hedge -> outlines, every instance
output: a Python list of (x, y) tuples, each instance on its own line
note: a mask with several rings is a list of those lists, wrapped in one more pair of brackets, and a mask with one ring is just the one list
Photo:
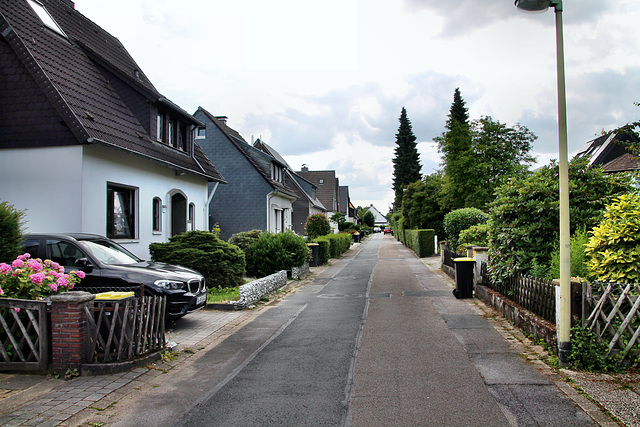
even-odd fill
[[(350, 247), (352, 238), (350, 233), (341, 233), (337, 234), (331, 234), (318, 237), (313, 241), (320, 244), (319, 262), (322, 264), (327, 262), (329, 258), (338, 258), (343, 253), (347, 251)], [(328, 244), (328, 258), (324, 259), (326, 249), (323, 248), (323, 244)]]
[(414, 251), (418, 257), (425, 257), (433, 255), (435, 252), (435, 229), (424, 229), (422, 230), (405, 230), (404, 233), (406, 246)]

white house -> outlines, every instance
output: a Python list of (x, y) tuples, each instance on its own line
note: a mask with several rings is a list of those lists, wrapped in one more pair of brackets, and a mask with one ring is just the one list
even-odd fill
[(51, 0), (41, 3), (35, 0), (2, 2), (0, 21), (0, 88), (7, 88), (0, 97), (0, 199), (26, 211), (26, 232), (85, 232), (105, 235), (117, 241), (142, 258), (148, 258), (148, 247), (151, 242), (165, 242), (173, 235), (189, 230), (208, 229), (208, 206), (217, 185), (225, 181), (194, 140), (194, 131), (201, 123), (158, 92), (118, 40), (76, 11), (72, 2), (67, 0)]

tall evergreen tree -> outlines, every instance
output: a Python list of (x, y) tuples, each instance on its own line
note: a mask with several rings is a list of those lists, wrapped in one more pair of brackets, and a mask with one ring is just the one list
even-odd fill
[(393, 159), (394, 169), (393, 189), (395, 193), (394, 204), (394, 210), (399, 210), (401, 207), (403, 190), (410, 184), (421, 179), (421, 165), (417, 148), (416, 137), (413, 133), (411, 123), (407, 116), (406, 110), (403, 106), (399, 120), (400, 124), (396, 138), (395, 158)]
[(439, 137), (435, 138), (443, 157), (444, 175), (444, 185), (440, 197), (441, 206), (447, 211), (465, 207), (465, 196), (472, 189), (468, 186), (473, 183), (473, 165), (472, 146), (468, 112), (464, 101), (461, 96), (459, 88), (455, 88), (454, 97), (446, 125), (446, 131)]

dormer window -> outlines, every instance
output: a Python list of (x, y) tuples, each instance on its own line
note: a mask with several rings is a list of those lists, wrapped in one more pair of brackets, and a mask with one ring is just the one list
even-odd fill
[(66, 38), (67, 37), (60, 27), (47, 10), (42, 4), (35, 0), (27, 0), (27, 2), (37, 15), (43, 23), (46, 26), (60, 35)]
[(157, 118), (156, 140), (183, 152), (188, 152), (193, 137), (193, 133), (191, 129), (191, 125), (182, 121), (177, 117), (173, 117), (167, 112), (158, 111)]
[(284, 176), (284, 171), (282, 167), (272, 162), (271, 167), (271, 177), (274, 181), (282, 183), (284, 182), (283, 174)]

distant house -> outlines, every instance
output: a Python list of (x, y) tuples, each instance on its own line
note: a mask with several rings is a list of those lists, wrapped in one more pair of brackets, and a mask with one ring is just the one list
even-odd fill
[(640, 158), (636, 155), (629, 153), (624, 144), (629, 142), (638, 143), (638, 139), (633, 134), (617, 133), (609, 133), (587, 142), (580, 152), (576, 153), (576, 157), (585, 157), (589, 159), (589, 164), (593, 166), (602, 166), (604, 173), (613, 173), (640, 170)]
[(204, 125), (198, 129), (196, 140), (207, 155), (215, 157), (217, 169), (226, 177), (227, 185), (221, 186), (214, 194), (209, 212), (210, 225), (219, 224), (221, 238), (227, 238), (236, 233), (256, 229), (274, 232), (280, 232), (292, 229), (292, 218), (293, 204), (298, 198), (285, 172), (287, 166), (285, 162), (251, 145), (236, 131), (228, 126), (226, 116), (215, 116), (200, 106), (193, 116)]
[[(330, 219), (335, 213), (340, 212), (340, 199), (339, 180), (334, 170), (310, 171), (307, 165), (302, 165), (301, 170), (295, 173), (312, 183), (317, 187), (317, 196), (326, 210), (326, 216)], [(332, 222), (331, 225), (336, 233), (338, 228), (338, 224)]]
[(374, 216), (375, 221), (374, 219), (375, 226), (381, 226), (389, 224), (385, 216), (380, 213), (374, 206), (372, 203), (369, 208), (366, 209), (371, 212)]
[(87, 232), (105, 235), (117, 240), (137, 255), (147, 259), (149, 242), (165, 242), (170, 236), (194, 229), (207, 229), (208, 205), (212, 193), (207, 189), (225, 181), (194, 140), (193, 131), (200, 122), (159, 93), (117, 38), (111, 35), (75, 10), (73, 2), (66, 0), (2, 0), (0, 4), (0, 187), (0, 198), (27, 212), (27, 232)]
[(344, 215), (346, 221), (351, 222), (356, 224), (359, 223), (359, 219), (357, 215), (356, 209), (350, 201), (349, 188), (348, 186), (339, 186), (339, 201), (340, 213)]
[(308, 216), (314, 214), (325, 214), (327, 210), (317, 197), (317, 186), (313, 184), (294, 172), (293, 170), (277, 151), (259, 139), (254, 144), (255, 147), (271, 155), (286, 165), (285, 171), (288, 182), (298, 197), (293, 203), (292, 208), (292, 228), (294, 232), (300, 235), (306, 235), (305, 227)]

